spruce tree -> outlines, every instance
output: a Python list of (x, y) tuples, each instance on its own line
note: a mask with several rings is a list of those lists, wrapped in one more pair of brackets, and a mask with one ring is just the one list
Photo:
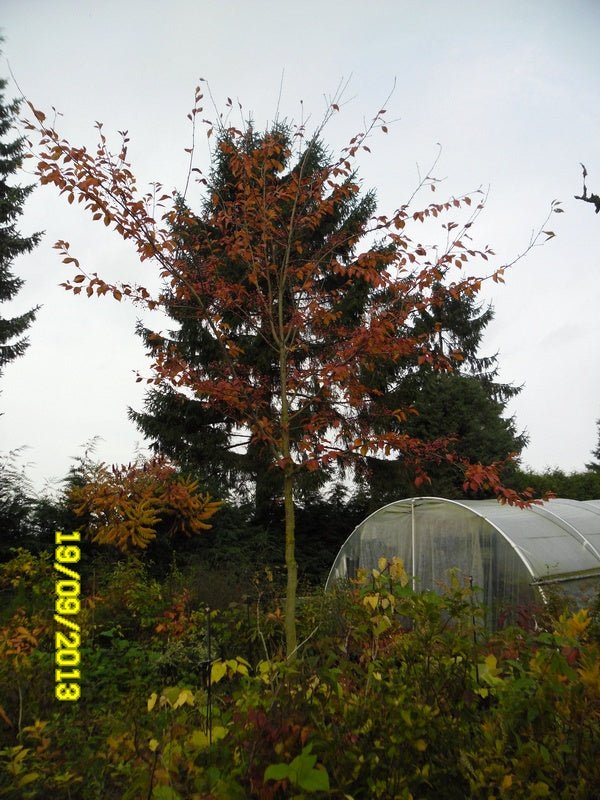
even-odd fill
[[(11, 176), (15, 175), (22, 166), (24, 141), (23, 136), (7, 141), (15, 124), (19, 107), (19, 101), (5, 103), (3, 94), (8, 81), (0, 78), (0, 303), (11, 300), (23, 286), (24, 281), (13, 273), (11, 267), (15, 258), (24, 253), (29, 253), (39, 242), (42, 233), (35, 233), (27, 237), (21, 236), (15, 224), (23, 211), (23, 204), (34, 187), (15, 185), (8, 182)], [(0, 315), (0, 374), (6, 365), (23, 354), (28, 346), (28, 339), (22, 336), (34, 320), (39, 306), (21, 314), (10, 318)]]
[[(414, 332), (424, 337), (432, 351), (447, 358), (451, 370), (441, 371), (432, 369), (427, 362), (420, 364), (415, 356), (381, 376), (380, 390), (384, 393), (389, 409), (413, 405), (417, 413), (398, 423), (398, 427), (411, 436), (426, 440), (447, 437), (457, 437), (455, 453), (474, 462), (490, 463), (503, 460), (511, 453), (520, 453), (528, 441), (526, 435), (517, 431), (514, 419), (505, 417), (507, 402), (520, 392), (521, 388), (498, 381), (498, 356), (480, 356), (479, 351), (485, 329), (493, 318), (493, 307), (478, 305), (468, 296), (448, 298), (424, 311), (412, 322)], [(460, 475), (448, 462), (423, 464), (431, 481), (416, 488), (412, 471), (405, 468), (401, 460), (367, 459), (357, 476), (364, 492), (368, 493), (371, 509), (401, 497), (427, 494), (455, 498), (464, 496)], [(502, 473), (505, 480), (510, 478), (511, 467)]]
[[(497, 356), (483, 357), (478, 354), (483, 332), (493, 317), (493, 308), (477, 306), (469, 297), (450, 298), (441, 283), (438, 290), (442, 300), (411, 320), (411, 333), (421, 336), (453, 365), (454, 371), (443, 374), (417, 362), (416, 356), (381, 373), (379, 386), (390, 410), (413, 402), (420, 414), (398, 423), (398, 429), (425, 440), (443, 436), (465, 437), (456, 448), (457, 454), (482, 462), (501, 460), (511, 452), (521, 452), (527, 438), (516, 431), (514, 421), (503, 416), (507, 403), (520, 389), (497, 380)], [(276, 472), (268, 469), (269, 456), (258, 443), (236, 441), (237, 419), (223, 417), (197, 400), (168, 385), (147, 393), (144, 411), (129, 410), (130, 417), (156, 449), (166, 453), (183, 467), (199, 472), (212, 491), (223, 496), (224, 487), (234, 490), (238, 499), (246, 486), (254, 497), (257, 518), (265, 519), (273, 511), (273, 502), (280, 492)], [(205, 370), (219, 350), (207, 327), (199, 327), (185, 305), (173, 302), (168, 313), (180, 327), (160, 335), (140, 325), (138, 331), (153, 356), (169, 352), (181, 356), (186, 363)], [(339, 258), (352, 258), (352, 233), (375, 212), (375, 198), (372, 192), (338, 207), (304, 245), (307, 259), (333, 229), (339, 234)], [(414, 493), (413, 475), (399, 462), (366, 457), (356, 473), (376, 505), (380, 500)], [(205, 211), (197, 216), (186, 210), (184, 227), (180, 230), (182, 258), (191, 250), (185, 246), (206, 224), (215, 195), (228, 203), (235, 201), (227, 151), (217, 149)], [(271, 355), (258, 334), (249, 335), (232, 315), (228, 321), (231, 337), (241, 346), (249, 370), (258, 365), (262, 376), (271, 376), (267, 392), (277, 395), (277, 363), (268, 364)], [(461, 496), (460, 479), (449, 465), (428, 464), (433, 481), (428, 490), (449, 496)], [(360, 316), (369, 293), (369, 288), (359, 282), (346, 294), (345, 317), (349, 324)], [(298, 488), (300, 496), (313, 501), (331, 473), (306, 474)], [(304, 163), (304, 170), (317, 172), (326, 163), (327, 153), (317, 142), (309, 143), (309, 160), (301, 152), (296, 163)], [(249, 154), (259, 146), (264, 136), (249, 128), (244, 142)], [(241, 266), (231, 261), (223, 264), (223, 275), (238, 277)], [(390, 426), (389, 415), (380, 420), (368, 418), (373, 428)], [(290, 134), (282, 125), (278, 134), (285, 140)], [(372, 408), (365, 408), (365, 414), (372, 415)]]
[[(234, 489), (238, 500), (245, 485), (255, 504), (255, 517), (265, 521), (275, 509), (276, 499), (280, 493), (280, 478), (276, 470), (269, 469), (270, 455), (261, 443), (240, 439), (238, 421), (232, 416), (226, 418), (195, 399), (178, 391), (176, 387), (165, 386), (147, 392), (144, 411), (129, 410), (130, 417), (155, 448), (167, 454), (185, 468), (198, 471), (209, 488), (222, 497), (224, 488)], [(219, 355), (219, 348), (207, 326), (198, 326), (194, 313), (180, 303), (172, 302), (169, 306), (169, 315), (180, 327), (160, 335), (140, 325), (138, 331), (153, 356), (169, 353), (181, 356), (186, 363), (210, 372), (210, 365)], [(352, 258), (356, 234), (375, 211), (375, 193), (369, 192), (363, 196), (349, 195), (345, 202), (338, 202), (301, 244), (307, 261), (335, 234), (335, 255), (344, 263)], [(194, 259), (193, 250), (185, 244), (207, 228), (215, 196), (224, 204), (244, 200), (234, 196), (236, 191), (227, 148), (218, 147), (209, 181), (210, 189), (202, 211), (197, 216), (186, 210), (186, 223), (177, 231), (181, 241), (181, 258)], [(319, 141), (311, 140), (294, 156), (292, 131), (281, 123), (262, 135), (250, 125), (244, 138), (245, 151), (249, 154), (259, 149), (266, 137), (275, 134), (284, 144), (290, 160), (285, 164), (272, 165), (271, 169), (281, 173), (279, 181), (282, 186), (301, 168), (304, 176), (316, 175), (327, 165), (328, 153)], [(259, 332), (246, 330), (234, 314), (227, 321), (231, 337), (243, 352), (244, 367), (250, 375), (257, 371), (261, 374), (265, 392), (273, 398), (278, 395), (279, 365)], [(349, 325), (358, 321), (368, 295), (368, 287), (358, 280), (348, 283), (342, 312)], [(299, 495), (313, 500), (329, 474), (324, 470), (303, 475), (298, 487)], [(222, 266), (223, 278), (241, 279), (247, 263), (224, 258)], [(348, 280), (331, 275), (328, 280), (341, 283)], [(224, 132), (219, 143), (226, 142), (229, 134)], [(351, 174), (347, 183), (355, 182), (356, 176)]]

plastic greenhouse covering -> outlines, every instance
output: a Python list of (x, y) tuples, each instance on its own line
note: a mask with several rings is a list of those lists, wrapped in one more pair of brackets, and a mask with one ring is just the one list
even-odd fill
[(396, 501), (379, 509), (359, 524), (342, 546), (335, 560), (327, 581), (327, 589), (337, 580), (354, 578), (359, 568), (369, 570), (376, 568), (380, 557), (400, 557), (416, 588), (438, 590), (448, 579), (452, 568), (471, 579), (481, 591), (481, 599), (488, 612), (488, 622), (492, 622), (498, 610), (538, 604), (549, 596), (549, 585), (557, 585), (581, 607), (591, 604), (600, 589), (600, 500), (581, 501), (556, 499), (524, 509), (500, 504), (495, 500), (451, 500), (434, 497), (421, 497)]

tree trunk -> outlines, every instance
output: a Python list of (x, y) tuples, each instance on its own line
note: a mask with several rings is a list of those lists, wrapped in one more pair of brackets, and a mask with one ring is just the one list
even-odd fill
[(284, 337), (284, 330), (281, 315), (283, 297), (280, 297), (280, 330), (281, 334), (280, 359), (281, 437), (281, 454), (285, 462), (283, 483), (285, 518), (285, 560), (287, 575), (287, 581), (285, 605), (285, 623), (286, 654), (288, 659), (293, 657), (297, 647), (296, 620), (297, 564), (295, 557), (295, 509), (293, 496), (294, 474), (294, 468), (291, 457), (291, 452), (289, 422), (289, 399), (287, 393), (287, 353)]
[(284, 477), (285, 536), (285, 559), (287, 574), (287, 582), (285, 606), (285, 622), (286, 654), (289, 659), (295, 652), (297, 644), (296, 623), (297, 564), (295, 557), (295, 510), (292, 491), (293, 487), (293, 474), (287, 468)]
[(254, 443), (250, 442), (247, 449), (247, 468), (254, 481), (254, 520), (266, 523), (273, 517), (273, 511), (276, 506), (275, 498), (280, 496), (281, 488), (281, 475), (271, 468), (272, 464), (272, 458), (271, 453), (267, 451), (263, 443)]

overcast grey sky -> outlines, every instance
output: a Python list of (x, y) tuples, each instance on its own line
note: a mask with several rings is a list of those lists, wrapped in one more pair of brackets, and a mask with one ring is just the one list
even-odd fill
[[(387, 105), (389, 119), (398, 119), (387, 136), (375, 136), (359, 165), (364, 187), (377, 189), (380, 214), (395, 210), (407, 198), (436, 155), (438, 141), (444, 149), (435, 174), (442, 179), (439, 197), (490, 186), (488, 203), (473, 235), (477, 245), (490, 244), (498, 254), (498, 265), (523, 250), (554, 199), (562, 200), (564, 212), (548, 222), (557, 238), (532, 252), (507, 275), (505, 286), (487, 286), (483, 296), (493, 302), (497, 313), (484, 341), (483, 354), (498, 352), (502, 379), (525, 387), (509, 408), (531, 439), (523, 463), (539, 470), (553, 465), (568, 470), (582, 469), (597, 441), (595, 421), (600, 415), (600, 220), (592, 206), (572, 199), (581, 192), (581, 160), (588, 168), (588, 188), (600, 194), (600, 3), (595, 0), (506, 0), (502, 3), (386, 0), (367, 3), (306, 0), (302, 3), (213, 0), (103, 0), (102, 4), (69, 0), (4, 0), (1, 24), (5, 39), (1, 75), (9, 78), (7, 59), (23, 93), (45, 112), (54, 106), (63, 114), (57, 127), (74, 144), (95, 145), (94, 120), (102, 120), (106, 131), (130, 130), (129, 156), (140, 184), (159, 179), (167, 188), (184, 185), (190, 132), (187, 120), (198, 78), (207, 78), (220, 110), (228, 96), (237, 99), (262, 128), (273, 118), (284, 72), (280, 114), (299, 119), (301, 104), (317, 123), (340, 80), (351, 76), (346, 103), (324, 135), (333, 148), (341, 147), (380, 106), (396, 80), (396, 90)], [(141, 407), (145, 386), (135, 383), (135, 371), (149, 368), (134, 326), (140, 310), (106, 299), (75, 297), (57, 285), (72, 274), (51, 245), (63, 238), (90, 271), (149, 283), (152, 265), (138, 263), (132, 248), (64, 202), (53, 188), (40, 187), (31, 195), (20, 223), (21, 232), (46, 231), (41, 246), (14, 262), (14, 271), (28, 283), (1, 316), (15, 315), (38, 303), (43, 306), (30, 332), (31, 345), (25, 356), (6, 367), (0, 386), (0, 451), (24, 446), (35, 486), (65, 475), (81, 444), (96, 434), (104, 439), (96, 454), (107, 462), (129, 462), (142, 438), (127, 418), (126, 406)], [(208, 148), (201, 136), (197, 165), (208, 167)], [(8, 98), (19, 94), (11, 83)]]

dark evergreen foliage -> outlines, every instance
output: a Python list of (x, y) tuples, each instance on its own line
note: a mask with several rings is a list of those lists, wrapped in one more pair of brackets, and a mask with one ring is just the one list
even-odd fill
[[(526, 434), (517, 432), (514, 419), (504, 416), (508, 401), (521, 389), (498, 381), (498, 356), (479, 356), (479, 350), (485, 329), (493, 318), (493, 307), (476, 305), (471, 297), (448, 299), (422, 312), (414, 323), (414, 332), (427, 338), (435, 352), (449, 360), (452, 371), (437, 371), (426, 363), (419, 365), (415, 357), (381, 376), (380, 388), (386, 396), (388, 408), (393, 409), (413, 406), (417, 412), (398, 424), (405, 433), (426, 440), (447, 437), (456, 437), (454, 453), (473, 462), (490, 463), (503, 460), (511, 453), (520, 454), (527, 442)], [(423, 464), (432, 482), (415, 487), (413, 472), (406, 469), (401, 460), (367, 458), (365, 467), (358, 472), (359, 481), (370, 497), (369, 507), (373, 510), (386, 502), (409, 496), (432, 495), (456, 498), (464, 496), (461, 476), (448, 462)], [(513, 467), (508, 467), (502, 474), (504, 481), (509, 478)]]
[[(23, 205), (34, 186), (11, 185), (8, 181), (22, 166), (24, 141), (22, 137), (10, 141), (6, 141), (14, 126), (20, 103), (16, 100), (8, 104), (4, 102), (4, 90), (7, 84), (7, 80), (0, 80), (0, 303), (11, 300), (23, 286), (24, 281), (14, 275), (11, 269), (14, 259), (21, 254), (30, 252), (39, 242), (42, 234), (36, 233), (24, 238), (17, 230), (16, 223), (23, 210)], [(9, 318), (0, 315), (0, 371), (10, 362), (24, 353), (28, 345), (28, 339), (22, 336), (34, 320), (39, 306), (22, 314)]]
[(0, 456), (0, 563), (12, 557), (12, 548), (25, 547), (34, 552), (54, 547), (56, 530), (71, 532), (78, 529), (81, 521), (69, 506), (67, 499), (69, 487), (82, 481), (81, 459), (69, 472), (58, 491), (50, 491), (40, 494), (36, 493), (21, 458), (22, 449)]
[[(412, 358), (381, 371), (374, 383), (384, 395), (389, 409), (413, 405), (420, 414), (398, 422), (399, 430), (428, 441), (440, 437), (461, 437), (455, 452), (475, 462), (489, 463), (504, 459), (511, 453), (521, 453), (527, 436), (517, 432), (514, 420), (504, 417), (507, 403), (521, 389), (498, 381), (497, 355), (483, 357), (479, 353), (483, 332), (493, 317), (492, 306), (478, 306), (470, 297), (446, 298), (411, 320), (409, 335), (422, 335), (438, 355), (446, 356), (454, 371), (440, 373)], [(167, 454), (184, 468), (198, 473), (209, 489), (222, 498), (226, 492), (238, 502), (254, 498), (256, 520), (269, 527), (279, 518), (277, 474), (269, 468), (270, 456), (260, 442), (251, 442), (233, 417), (226, 418), (197, 399), (181, 393), (174, 387), (163, 386), (148, 392), (143, 411), (130, 410), (130, 417), (155, 448)], [(208, 371), (218, 352), (210, 329), (198, 325), (192, 309), (172, 303), (169, 314), (179, 327), (160, 336), (141, 325), (138, 330), (152, 356), (169, 349), (189, 363)], [(354, 234), (375, 211), (375, 198), (372, 192), (337, 206), (304, 244), (306, 256), (318, 251), (325, 236), (333, 230), (341, 233), (338, 257), (347, 261), (353, 256)], [(366, 457), (359, 464), (355, 475), (376, 508), (383, 501), (417, 493), (413, 475), (401, 462)], [(235, 182), (227, 149), (217, 148), (206, 199), (198, 217), (186, 209), (186, 223), (179, 232), (182, 258), (193, 258), (186, 245), (201, 228), (210, 236), (208, 219), (216, 197), (227, 203), (235, 201)], [(269, 378), (268, 391), (275, 401), (278, 389), (278, 367), (258, 332), (245, 330), (234, 315), (228, 321), (233, 339), (243, 352), (242, 359)], [(433, 481), (425, 491), (454, 497), (463, 495), (460, 475), (447, 464), (424, 464)], [(322, 501), (320, 492), (334, 472), (304, 475), (298, 492), (303, 508)], [(352, 292), (346, 292), (343, 313), (348, 324), (360, 318), (371, 287), (355, 280)], [(286, 182), (306, 156), (306, 149), (293, 160), (291, 131), (282, 125), (272, 129), (289, 147), (289, 156), (279, 179)], [(319, 142), (309, 142), (304, 172), (317, 172), (327, 161), (328, 154)], [(224, 258), (223, 276), (243, 280), (244, 263)], [(243, 143), (249, 153), (259, 146), (266, 134), (258, 134), (250, 125)], [(389, 418), (374, 420), (372, 409), (364, 408), (370, 427), (389, 426)], [(344, 280), (333, 275), (328, 280)]]
[(18, 466), (18, 452), (13, 452), (0, 457), (0, 563), (9, 560), (12, 556), (11, 548), (22, 546), (34, 547), (35, 543), (31, 534), (31, 521), (34, 505), (33, 489), (23, 469)]
[[(251, 442), (236, 418), (219, 415), (194, 398), (182, 394), (172, 387), (164, 387), (148, 392), (143, 412), (130, 410), (130, 417), (157, 450), (164, 452), (184, 467), (199, 472), (206, 485), (222, 497), (227, 489), (236, 500), (254, 497), (256, 519), (266, 522), (277, 513), (277, 498), (280, 492), (279, 480), (275, 470), (269, 468), (271, 456), (260, 442)], [(151, 354), (171, 348), (192, 366), (197, 365), (210, 374), (210, 365), (218, 352), (211, 331), (197, 323), (193, 310), (173, 302), (168, 313), (180, 327), (159, 337), (153, 332), (140, 326), (138, 330)], [(374, 194), (370, 191), (361, 198), (356, 197), (336, 204), (303, 244), (303, 256), (307, 259), (318, 252), (333, 230), (338, 234), (335, 254), (343, 262), (349, 261), (353, 254), (355, 236), (363, 223), (371, 217), (375, 208)], [(193, 221), (178, 231), (181, 238), (181, 257), (195, 259), (185, 244), (202, 229), (210, 236), (208, 219), (215, 196), (226, 202), (235, 202), (235, 181), (230, 168), (230, 155), (217, 147), (206, 200), (199, 215), (186, 214)], [(251, 372), (254, 368), (268, 384), (265, 389), (275, 404), (279, 386), (279, 366), (258, 332), (245, 329), (238, 318), (232, 315), (226, 321), (231, 328), (230, 336), (241, 349), (240, 363)], [(308, 141), (302, 151), (294, 154), (292, 130), (280, 123), (266, 134), (259, 134), (250, 125), (243, 144), (252, 153), (268, 134), (281, 137), (286, 146), (287, 160), (277, 179), (284, 183), (302, 166), (304, 176), (318, 173), (327, 163), (328, 153), (319, 141)], [(358, 320), (369, 288), (358, 281), (353, 281), (351, 291), (344, 291), (344, 307), (340, 309), (349, 325)], [(299, 480), (300, 499), (315, 498), (329, 476), (323, 471), (318, 473), (308, 473)], [(223, 257), (223, 277), (243, 281), (246, 264)], [(346, 277), (332, 276), (328, 280), (347, 281)], [(226, 142), (228, 134), (224, 133), (221, 140)], [(202, 270), (195, 260), (195, 269)]]
[(600, 418), (597, 422), (598, 432), (598, 442), (596, 448), (592, 452), (592, 454), (596, 460), (587, 464), (586, 465), (586, 469), (594, 471), (600, 473)]

